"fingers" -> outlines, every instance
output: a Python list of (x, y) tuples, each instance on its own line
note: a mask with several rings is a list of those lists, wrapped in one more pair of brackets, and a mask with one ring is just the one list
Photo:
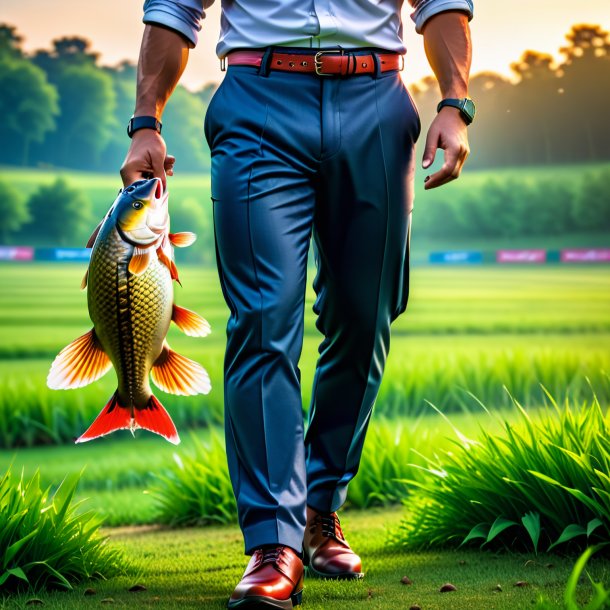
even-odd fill
[(458, 178), (467, 157), (469, 151), (459, 146), (458, 147), (446, 148), (444, 156), (445, 160), (443, 165), (440, 170), (425, 179), (425, 183), (424, 188), (427, 190), (438, 187)]
[(165, 171), (168, 176), (172, 176), (174, 175), (174, 171), (175, 157), (172, 155), (166, 155), (164, 163), (164, 167)]
[(440, 170), (426, 177), (424, 186), (426, 190), (436, 188), (456, 179), (459, 175), (469, 153), (467, 132), (466, 125), (457, 112), (441, 112), (435, 118), (429, 129), (422, 165), (424, 169), (430, 166), (439, 147), (444, 150), (444, 162)]
[(439, 139), (439, 135), (437, 131), (430, 129), (428, 132), (426, 140), (425, 148), (422, 161), (422, 166), (425, 170), (433, 163), (435, 158), (438, 147)]
[(134, 134), (130, 147), (120, 172), (124, 187), (138, 180), (156, 177), (161, 179), (164, 190), (166, 189), (166, 175), (173, 175), (174, 157), (166, 154), (166, 147), (163, 139), (155, 130), (141, 129)]

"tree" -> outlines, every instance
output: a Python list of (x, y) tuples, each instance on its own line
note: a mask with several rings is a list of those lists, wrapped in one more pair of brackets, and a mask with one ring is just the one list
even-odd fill
[(19, 192), (19, 191), (7, 182), (3, 181), (0, 184), (0, 216), (3, 220), (0, 224), (0, 244), (9, 244), (11, 235), (19, 231), (22, 226), (30, 220), (30, 215), (24, 199)]
[(556, 131), (556, 122), (553, 117), (558, 113), (552, 99), (558, 97), (559, 84), (552, 56), (529, 50), (523, 53), (519, 61), (511, 64), (511, 68), (520, 80), (513, 88), (511, 97), (513, 104), (515, 120), (512, 124), (513, 133), (518, 134), (519, 144), (514, 149), (524, 151), (519, 162), (534, 165), (545, 163), (550, 164), (557, 160), (554, 156)]
[(579, 229), (586, 231), (610, 231), (610, 199), (608, 195), (610, 191), (610, 170), (604, 170), (597, 173), (589, 173), (584, 176), (573, 204), (572, 214), (574, 225)]
[(167, 143), (169, 153), (176, 157), (176, 171), (206, 171), (210, 167), (208, 150), (204, 140), (203, 123), (206, 108), (198, 97), (181, 86), (178, 86), (169, 101), (163, 116), (163, 133)]
[(79, 191), (70, 187), (63, 178), (58, 178), (55, 182), (47, 186), (41, 186), (30, 198), (28, 206), (32, 215), (33, 222), (28, 227), (28, 233), (39, 238), (39, 240), (50, 245), (58, 245), (63, 246), (80, 244), (91, 229), (91, 202)]
[(564, 112), (560, 122), (565, 139), (570, 143), (571, 158), (594, 160), (610, 157), (610, 124), (607, 119), (607, 101), (610, 96), (610, 35), (598, 25), (581, 24), (574, 25), (566, 37), (570, 44), (560, 49), (566, 60), (561, 67), (561, 84), (564, 101)]
[(43, 160), (54, 165), (92, 169), (98, 169), (102, 151), (108, 143), (112, 131), (116, 126), (114, 116), (115, 94), (111, 77), (96, 65), (98, 54), (90, 50), (90, 41), (76, 37), (66, 37), (53, 41), (53, 51), (38, 51), (31, 60), (45, 71), (49, 79), (58, 89), (60, 113), (57, 122), (57, 130), (48, 137), (43, 146), (38, 149), (38, 153)]
[(58, 113), (58, 96), (54, 87), (48, 83), (43, 71), (24, 59), (5, 57), (0, 60), (0, 115), (3, 119), (0, 123), (0, 138), (3, 143), (0, 157), (3, 161), (11, 163), (19, 162), (24, 165), (28, 165), (31, 142), (42, 142), (45, 135), (55, 128), (55, 117)]
[(17, 32), (16, 27), (11, 25), (2, 23), (0, 26), (0, 58), (21, 58), (23, 54), (21, 46), (23, 39)]

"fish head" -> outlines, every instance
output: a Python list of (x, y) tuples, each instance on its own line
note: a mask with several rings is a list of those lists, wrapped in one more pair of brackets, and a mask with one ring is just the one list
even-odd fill
[(160, 240), (169, 231), (168, 192), (164, 190), (160, 178), (136, 181), (121, 191), (109, 214), (114, 221), (122, 237), (128, 242), (141, 247), (151, 246)]

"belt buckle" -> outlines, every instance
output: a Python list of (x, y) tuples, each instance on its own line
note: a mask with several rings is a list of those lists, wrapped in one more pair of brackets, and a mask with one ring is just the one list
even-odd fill
[(332, 54), (341, 55), (345, 54), (343, 49), (331, 49), (317, 52), (314, 59), (315, 71), (316, 75), (321, 76), (334, 76), (336, 73), (327, 73), (321, 71), (322, 67), (322, 61), (321, 57)]

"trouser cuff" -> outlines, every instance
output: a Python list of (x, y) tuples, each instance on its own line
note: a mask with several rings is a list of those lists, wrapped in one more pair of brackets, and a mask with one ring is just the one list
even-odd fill
[(246, 555), (251, 555), (255, 549), (267, 545), (284, 545), (290, 547), (301, 557), (304, 532), (304, 528), (296, 528), (275, 520), (269, 521), (263, 521), (251, 526), (244, 528), (243, 532)]

